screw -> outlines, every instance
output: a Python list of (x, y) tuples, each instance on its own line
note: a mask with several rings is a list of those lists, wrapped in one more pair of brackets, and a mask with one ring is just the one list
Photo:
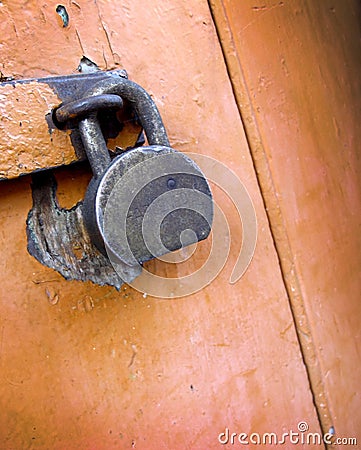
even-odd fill
[(167, 186), (170, 190), (171, 189), (175, 188), (176, 184), (176, 182), (173, 178), (169, 178), (167, 182)]

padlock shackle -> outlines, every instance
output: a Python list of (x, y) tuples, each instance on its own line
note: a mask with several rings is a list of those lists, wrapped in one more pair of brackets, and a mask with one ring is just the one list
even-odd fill
[(165, 128), (160, 114), (156, 105), (150, 96), (141, 86), (134, 82), (121, 77), (115, 77), (114, 74), (107, 79), (98, 82), (84, 94), (85, 97), (103, 94), (116, 94), (129, 102), (136, 112), (143, 128), (150, 145), (160, 145), (169, 147), (169, 142)]
[(96, 113), (93, 113), (80, 121), (78, 126), (84, 147), (95, 178), (99, 179), (103, 174), (111, 163), (111, 159), (107, 147), (100, 125), (97, 118)]

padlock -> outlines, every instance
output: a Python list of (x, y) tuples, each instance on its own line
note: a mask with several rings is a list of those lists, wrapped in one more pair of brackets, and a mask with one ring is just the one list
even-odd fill
[[(136, 266), (148, 260), (179, 249), (204, 239), (209, 235), (213, 216), (213, 206), (212, 195), (208, 183), (199, 167), (186, 155), (173, 149), (169, 145), (168, 137), (157, 107), (147, 92), (137, 84), (125, 78), (110, 77), (97, 83), (83, 95), (85, 99), (63, 105), (56, 109), (55, 117), (58, 122), (64, 122), (75, 117), (79, 118), (78, 126), (84, 147), (94, 175), (84, 197), (83, 214), (86, 227), (92, 240), (99, 250), (108, 255), (123, 280), (127, 281), (127, 268)], [(145, 132), (149, 145), (128, 150), (111, 160), (97, 117), (97, 110), (110, 107), (120, 108), (123, 100), (128, 102), (134, 109)]]

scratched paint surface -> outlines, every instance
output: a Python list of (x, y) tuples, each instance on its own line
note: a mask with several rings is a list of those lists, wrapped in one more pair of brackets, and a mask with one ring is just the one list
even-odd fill
[[(100, 19), (98, 5), (94, 3), (85, 2), (83, 7), (78, 2), (70, 2), (64, 7), (71, 18), (67, 27), (63, 27), (63, 22), (57, 11), (57, 4), (33, 1), (27, 2), (25, 9), (15, 2), (0, 3), (0, 36), (7, 38), (2, 40), (0, 50), (0, 81), (46, 77), (44, 76), (75, 74), (80, 70), (87, 72), (89, 67), (104, 70), (119, 68), (116, 56), (109, 46), (106, 28)], [(73, 162), (77, 159), (68, 134), (54, 129), (51, 134), (44, 116), (62, 101), (45, 83), (38, 83), (34, 81), (23, 85), (18, 83), (12, 85), (0, 83), (0, 178), (11, 178), (34, 171), (40, 168), (53, 167)], [(108, 147), (113, 150), (118, 146), (124, 149), (134, 144), (140, 131), (138, 126), (128, 123), (117, 138), (108, 140)], [(92, 36), (91, 43), (88, 36)]]
[[(249, 269), (239, 283), (232, 285), (228, 281), (239, 250), (242, 230), (234, 206), (224, 193), (215, 188), (215, 197), (224, 210), (234, 237), (227, 265), (214, 282), (195, 295), (172, 301), (148, 297), (124, 285), (120, 293), (112, 289), (79, 282), (66, 282), (58, 274), (35, 261), (26, 251), (25, 219), (31, 206), (30, 177), (0, 183), (0, 234), (2, 253), (0, 264), (0, 398), (2, 413), (0, 421), (0, 446), (4, 448), (105, 449), (113, 448), (166, 449), (220, 449), (218, 435), (229, 428), (231, 432), (283, 432), (297, 429), (298, 421), (307, 421), (313, 433), (320, 430), (302, 359), (283, 281), (248, 146), (207, 2), (160, 2), (148, 1), (112, 3), (107, 1), (89, 2), (79, 1), (65, 4), (70, 22), (65, 28), (54, 4), (29, 1), (25, 8), (16, 3), (5, 3), (0, 7), (2, 36), (7, 36), (1, 49), (2, 72), (7, 76), (23, 77), (70, 73), (76, 69), (83, 54), (102, 68), (112, 68), (118, 63), (128, 70), (130, 76), (152, 94), (161, 112), (174, 147), (183, 151), (197, 151), (217, 158), (235, 171), (247, 188), (255, 205), (259, 226), (257, 249)], [(70, 205), (80, 199), (89, 178), (88, 170), (67, 168), (56, 171), (61, 204)], [(148, 267), (160, 274), (179, 274), (182, 268), (155, 261)], [(199, 259), (186, 263), (190, 272), (207, 253), (210, 243), (206, 240), (199, 248)]]
[[(47, 116), (51, 114), (53, 108), (59, 105), (61, 101), (53, 89), (43, 82), (32, 81), (24, 83), (8, 83), (0, 84), (0, 178), (12, 178), (41, 169), (67, 165), (79, 159), (71, 142), (70, 131), (60, 131), (53, 126), (49, 127)], [(108, 138), (107, 143), (108, 148), (114, 151), (116, 147), (125, 148), (134, 145), (141, 130), (139, 126), (131, 121), (127, 121), (125, 116), (125, 122), (121, 133), (114, 138)]]
[[(60, 103), (59, 99), (49, 86), (34, 82), (21, 85), (17, 84), (15, 88), (10, 84), (2, 86), (0, 92), (0, 134), (1, 138), (0, 143), (0, 178), (9, 178), (38, 169), (64, 164), (69, 164), (77, 159), (70, 141), (70, 133), (54, 129), (50, 132), (44, 117), (50, 113), (52, 108)], [(42, 117), (44, 121), (38, 120)]]
[(29, 0), (24, 7), (18, 2), (2, 2), (0, 6), (0, 14), (1, 20), (0, 31), (2, 38), (1, 54), (7, 57), (1, 59), (0, 70), (4, 77), (23, 78), (41, 77), (75, 72), (83, 55), (87, 56), (92, 61), (96, 63), (100, 69), (107, 70), (114, 69), (119, 63), (117, 56), (109, 47), (107, 26), (102, 22), (97, 2), (77, 1), (69, 1), (64, 4), (70, 19), (67, 27), (63, 27), (63, 21), (56, 10), (59, 4), (55, 2), (47, 2), (36, 0)]

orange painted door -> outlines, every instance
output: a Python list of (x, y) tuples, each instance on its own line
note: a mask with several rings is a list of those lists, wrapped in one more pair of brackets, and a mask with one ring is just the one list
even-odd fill
[[(123, 285), (120, 290), (87, 282), (65, 280), (59, 273), (39, 263), (27, 251), (26, 220), (32, 205), (31, 175), (17, 176), (38, 166), (58, 166), (55, 144), (49, 151), (46, 142), (8, 131), (1, 157), (1, 172), (13, 179), (0, 181), (0, 236), (2, 250), (0, 292), (0, 448), (80, 449), (166, 449), (269, 448), (272, 442), (283, 448), (324, 448), (337, 437), (361, 439), (358, 382), (360, 378), (359, 328), (360, 310), (360, 162), (357, 145), (360, 129), (355, 113), (359, 111), (358, 52), (360, 44), (357, 23), (358, 3), (302, 2), (189, 2), (69, 1), (63, 4), (33, 1), (0, 3), (1, 77), (8, 80), (76, 73), (83, 56), (102, 70), (126, 69), (130, 78), (149, 91), (161, 113), (174, 149), (214, 158), (215, 162), (209, 173), (215, 203), (224, 214), (226, 221), (211, 238), (199, 244), (192, 258), (180, 264), (150, 260), (145, 269), (167, 279), (194, 273), (212, 253), (212, 242), (221, 242), (230, 227), (230, 249), (220, 246), (220, 259), (226, 251), (225, 265), (212, 282), (188, 296), (164, 299)], [(85, 163), (54, 169), (59, 206), (70, 208), (82, 199), (92, 172)], [(257, 244), (248, 269), (236, 283), (229, 282), (239, 254), (244, 255), (249, 215), (242, 217), (243, 229), (233, 199), (239, 199), (242, 185), (248, 193), (257, 218)], [(29, 88), (9, 105), (4, 90), (0, 96), (2, 130), (5, 134), (21, 110), (16, 104), (40, 94), (45, 113), (55, 106), (49, 96)], [(72, 158), (71, 142), (64, 139), (58, 151)], [(31, 129), (31, 121), (25, 117), (21, 128)]]
[(357, 117), (361, 105), (360, 72), (360, 4), (352, 1), (343, 3), (303, 1), (248, 3), (244, 9), (237, 8), (237, 1), (211, 1), (213, 11), (237, 101), (249, 142), (285, 282), (319, 416), (325, 430), (332, 424), (341, 444), (358, 445), (352, 438), (360, 435), (360, 339), (361, 223), (360, 142), (361, 128)]

